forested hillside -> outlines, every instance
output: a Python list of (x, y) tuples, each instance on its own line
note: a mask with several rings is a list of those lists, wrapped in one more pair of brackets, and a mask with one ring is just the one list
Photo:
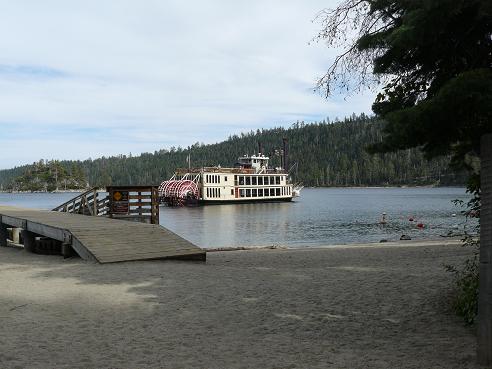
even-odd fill
[[(364, 115), (353, 117), (332, 123), (323, 121), (307, 124), (302, 122), (294, 124), (289, 128), (275, 128), (231, 136), (226, 141), (211, 145), (195, 144), (187, 148), (172, 148), (134, 156), (121, 156), (82, 161), (59, 161), (68, 172), (74, 165), (82, 168), (90, 186), (120, 185), (157, 184), (171, 176), (175, 168), (187, 166), (186, 158), (190, 153), (192, 166), (233, 165), (240, 155), (256, 153), (260, 141), (264, 152), (272, 157), (272, 166), (280, 166), (280, 157), (274, 155), (275, 151), (281, 149), (283, 137), (287, 138), (289, 143), (289, 163), (298, 163), (298, 170), (293, 170), (296, 181), (300, 181), (309, 186), (364, 186), (387, 185), (462, 184), (465, 177), (454, 175), (448, 168), (448, 157), (428, 162), (417, 149), (382, 155), (369, 155), (364, 149), (368, 144), (381, 141), (382, 122)], [(4, 188), (12, 183), (13, 179), (29, 167), (0, 171), (0, 183)]]
[(17, 191), (48, 191), (81, 189), (87, 187), (87, 183), (83, 169), (77, 162), (73, 162), (70, 166), (60, 164), (60, 162), (55, 160), (49, 161), (40, 160), (40, 161), (24, 169), (22, 174), (17, 176), (10, 181), (8, 185), (9, 189)]

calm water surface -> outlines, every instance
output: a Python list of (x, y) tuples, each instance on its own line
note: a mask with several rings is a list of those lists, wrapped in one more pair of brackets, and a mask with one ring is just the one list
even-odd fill
[[(278, 245), (300, 247), (367, 242), (378, 242), (382, 239), (397, 240), (403, 233), (414, 239), (437, 238), (450, 232), (459, 233), (464, 226), (471, 227), (460, 213), (461, 209), (451, 202), (455, 199), (468, 200), (464, 188), (321, 188), (302, 190), (301, 197), (290, 203), (269, 203), (226, 205), (214, 205), (190, 208), (170, 208), (161, 206), (160, 211), (161, 224), (201, 247), (257, 246)], [(10, 194), (0, 193), (0, 204), (45, 209), (50, 209), (77, 195), (73, 193), (43, 194)], [(410, 216), (426, 225), (424, 229), (418, 229), (415, 222), (409, 222)], [(388, 223), (384, 226), (379, 224), (382, 212), (386, 212)]]

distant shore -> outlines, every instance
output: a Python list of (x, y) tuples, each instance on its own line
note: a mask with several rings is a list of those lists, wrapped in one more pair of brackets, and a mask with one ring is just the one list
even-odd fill
[[(84, 192), (90, 190), (87, 188), (84, 189), (69, 189), (65, 190), (45, 191), (12, 191), (0, 190), (0, 193), (25, 194), (28, 193), (53, 194), (51, 193), (79, 193)], [(104, 189), (98, 189), (97, 192), (104, 192)]]
[[(466, 185), (390, 185), (386, 186), (380, 185), (378, 186), (305, 186), (305, 189), (325, 189), (329, 188), (336, 189), (378, 189), (401, 188), (462, 188), (466, 189)], [(58, 190), (54, 191), (14, 191), (0, 190), (0, 193), (10, 193), (14, 194), (33, 193), (78, 193), (87, 191), (89, 188), (83, 189)], [(96, 191), (101, 192), (105, 192), (105, 188), (101, 188)]]

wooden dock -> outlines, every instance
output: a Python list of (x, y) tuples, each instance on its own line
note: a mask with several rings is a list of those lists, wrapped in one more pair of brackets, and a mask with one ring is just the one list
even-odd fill
[(60, 241), (63, 247), (69, 246), (84, 259), (104, 263), (139, 260), (171, 258), (205, 260), (206, 256), (205, 251), (167, 229), (157, 225), (92, 216), (49, 211), (0, 206), (0, 246), (6, 244), (7, 227), (21, 228), (26, 250), (30, 248), (36, 237), (41, 236)]

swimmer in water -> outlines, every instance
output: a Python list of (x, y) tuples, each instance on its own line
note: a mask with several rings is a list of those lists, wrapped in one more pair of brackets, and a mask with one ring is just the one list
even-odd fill
[(382, 224), (386, 224), (387, 223), (386, 214), (384, 211), (381, 216), (380, 222), (378, 223)]

